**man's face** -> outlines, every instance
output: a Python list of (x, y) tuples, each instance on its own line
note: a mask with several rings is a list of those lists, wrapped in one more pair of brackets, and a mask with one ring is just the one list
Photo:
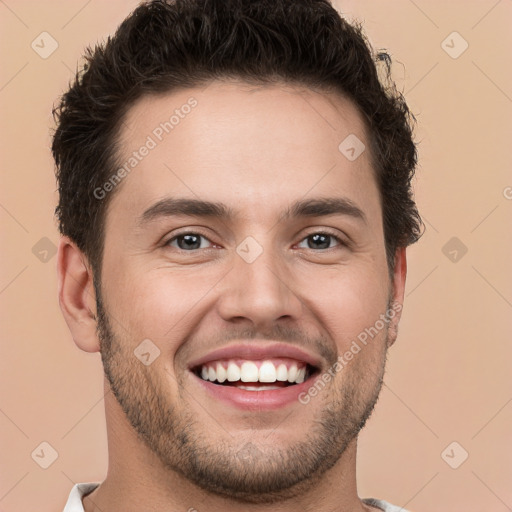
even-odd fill
[[(254, 87), (233, 83), (211, 83), (204, 91), (196, 88), (139, 100), (128, 112), (121, 134), (119, 161), (124, 164), (138, 150), (138, 161), (120, 185), (108, 207), (99, 311), (103, 362), (113, 391), (126, 415), (121, 421), (132, 426), (165, 467), (174, 470), (208, 491), (253, 503), (287, 496), (313, 483), (335, 465), (372, 410), (380, 389), (391, 322), (376, 330), (376, 323), (389, 310), (393, 289), (386, 262), (380, 198), (366, 149), (356, 160), (347, 158), (337, 147), (351, 133), (369, 147), (362, 121), (354, 106), (345, 98), (286, 87)], [(172, 198), (224, 203), (232, 217), (173, 214), (168, 200)], [(297, 201), (340, 199), (342, 207), (335, 213), (317, 212), (313, 215), (282, 215)], [(294, 365), (313, 374), (303, 383), (288, 383), (294, 379)], [(168, 133), (160, 126), (178, 109), (179, 120)], [(344, 355), (356, 341), (360, 349), (349, 362)], [(368, 328), (374, 328), (365, 345), (357, 339)], [(264, 380), (287, 379), (269, 383), (251, 382), (253, 374)], [(198, 102), (193, 108), (181, 108), (191, 98)], [(220, 380), (224, 383), (206, 382), (201, 375)], [(241, 383), (233, 365), (242, 369)], [(315, 397), (307, 392), (317, 382)], [(345, 364), (335, 364), (340, 356)]]

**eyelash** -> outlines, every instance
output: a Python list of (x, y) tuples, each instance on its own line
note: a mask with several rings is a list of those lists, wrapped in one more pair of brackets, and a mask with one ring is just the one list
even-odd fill
[[(330, 247), (326, 249), (321, 249), (317, 250), (313, 249), (307, 249), (316, 252), (324, 252), (333, 249), (337, 247), (345, 247), (349, 244), (338, 236), (328, 230), (323, 230), (321, 231), (316, 231), (308, 234), (301, 239), (299, 243), (314, 235), (325, 235), (329, 236), (333, 238), (338, 242), (339, 246)], [(170, 247), (170, 243), (181, 237), (187, 235), (197, 235), (207, 240), (211, 243), (213, 243), (208, 237), (200, 232), (190, 231), (184, 231), (186, 232), (179, 233), (164, 243), (164, 247)], [(183, 250), (178, 247), (173, 247), (181, 252), (185, 253), (193, 253), (198, 251), (202, 249)], [(213, 247), (209, 247), (202, 250), (211, 249)]]

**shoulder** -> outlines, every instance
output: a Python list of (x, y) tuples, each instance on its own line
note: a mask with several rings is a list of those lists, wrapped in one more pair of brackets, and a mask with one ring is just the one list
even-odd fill
[(393, 505), (383, 500), (371, 498), (366, 498), (361, 501), (366, 504), (380, 509), (385, 512), (408, 512), (407, 510), (401, 507)]
[(83, 497), (90, 493), (100, 485), (100, 482), (88, 482), (86, 483), (78, 483), (73, 486), (70, 493), (63, 512), (84, 512), (82, 501)]

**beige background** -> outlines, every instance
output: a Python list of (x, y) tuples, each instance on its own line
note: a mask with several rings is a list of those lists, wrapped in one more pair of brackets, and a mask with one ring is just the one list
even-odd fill
[[(512, 510), (512, 446), (511, 325), (512, 289), (511, 250), (512, 182), (511, 167), (512, 89), (511, 54), (512, 0), (450, 1), (431, 0), (353, 1), (339, 0), (335, 6), (349, 17), (362, 19), (373, 46), (390, 49), (395, 62), (395, 76), (419, 122), (420, 166), (415, 184), (419, 208), (428, 227), (423, 239), (409, 250), (409, 272), (404, 313), (399, 340), (391, 350), (383, 394), (361, 439), (358, 468), (360, 496), (381, 497), (413, 511), (503, 512)], [(0, 0), (1, 37), (0, 96), (1, 114), (1, 163), (0, 222), (2, 226), (2, 266), (0, 278), (2, 333), (0, 416), (1, 441), (0, 512), (61, 511), (73, 482), (101, 481), (106, 473), (107, 449), (103, 405), (102, 370), (99, 355), (83, 353), (74, 344), (59, 311), (56, 294), (55, 258), (50, 250), (59, 240), (52, 215), (56, 200), (53, 164), (49, 150), (52, 104), (65, 89), (84, 46), (110, 34), (138, 2), (97, 0), (37, 1)], [(45, 30), (59, 43), (56, 52), (43, 60), (30, 45)], [(59, 456), (46, 470), (35, 462), (49, 462), (51, 449), (41, 443), (49, 443)], [(449, 34), (455, 31), (470, 45), (456, 60), (444, 51), (459, 52), (465, 41)], [(466, 254), (446, 243), (454, 236), (468, 249)], [(464, 449), (470, 457), (456, 469), (449, 467), (461, 462)], [(460, 445), (444, 452), (454, 440)]]

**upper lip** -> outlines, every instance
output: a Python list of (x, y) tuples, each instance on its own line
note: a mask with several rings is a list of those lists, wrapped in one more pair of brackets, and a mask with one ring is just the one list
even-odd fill
[(321, 359), (318, 357), (300, 348), (284, 343), (263, 344), (254, 339), (249, 342), (230, 345), (210, 352), (194, 360), (189, 363), (189, 370), (210, 362), (223, 359), (234, 359), (263, 360), (275, 358), (288, 358), (307, 363), (316, 368), (321, 367)]

